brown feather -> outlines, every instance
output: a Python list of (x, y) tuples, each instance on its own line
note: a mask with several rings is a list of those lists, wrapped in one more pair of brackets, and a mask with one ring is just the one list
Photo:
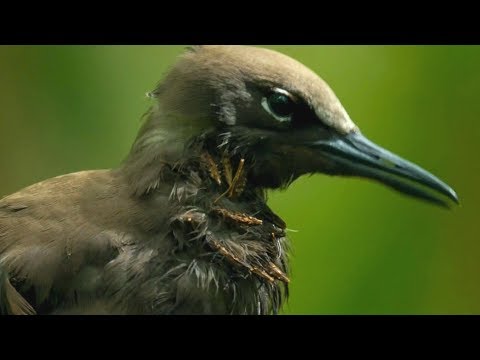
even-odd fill
[(6, 313), (12, 315), (34, 315), (37, 313), (33, 308), (23, 296), (21, 296), (11, 284), (7, 274), (0, 270), (0, 308), (3, 308)]

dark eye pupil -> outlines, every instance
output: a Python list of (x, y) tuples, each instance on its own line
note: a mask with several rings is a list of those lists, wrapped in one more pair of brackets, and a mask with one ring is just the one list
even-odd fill
[(277, 116), (283, 117), (290, 116), (293, 112), (294, 105), (291, 99), (286, 95), (278, 93), (272, 93), (268, 99), (268, 102), (271, 109)]

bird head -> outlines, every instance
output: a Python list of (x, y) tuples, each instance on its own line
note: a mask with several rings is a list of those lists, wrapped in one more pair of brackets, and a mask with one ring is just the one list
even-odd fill
[(303, 174), (322, 173), (333, 175), (358, 176), (377, 180), (403, 193), (441, 205), (449, 205), (447, 198), (457, 202), (457, 196), (451, 188), (433, 175), (414, 164), (380, 147), (367, 139), (353, 122), (333, 91), (318, 75), (294, 59), (274, 51), (257, 47), (237, 46), (195, 46), (185, 53), (151, 95), (158, 100), (156, 108), (152, 112), (151, 121), (145, 125), (136, 143), (152, 143), (152, 138), (162, 138), (160, 128), (170, 133), (172, 149), (186, 144), (189, 138), (200, 136), (214, 138), (214, 147), (228, 149), (230, 155), (244, 158), (250, 165), (249, 179), (253, 185), (266, 188), (284, 187)]

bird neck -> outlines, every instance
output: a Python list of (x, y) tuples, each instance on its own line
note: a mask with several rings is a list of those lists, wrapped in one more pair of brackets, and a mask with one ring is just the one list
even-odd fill
[[(253, 184), (251, 175), (253, 171), (254, 160), (245, 155), (232, 143), (225, 139), (225, 129), (211, 129), (189, 138), (186, 131), (168, 135), (164, 127), (160, 130), (147, 123), (141, 131), (122, 169), (134, 194), (147, 204), (158, 204), (155, 200), (158, 194), (162, 199), (168, 198), (172, 242), (178, 259), (188, 258), (191, 266), (208, 266), (210, 278), (221, 284), (227, 297), (231, 297), (231, 312), (265, 313), (277, 312), (288, 295), (288, 242), (286, 236), (286, 224), (267, 206), (265, 188)], [(252, 293), (241, 301), (235, 301), (235, 293)], [(203, 270), (197, 268), (198, 278), (195, 282), (205, 279)]]
[(120, 169), (126, 178), (132, 194), (136, 196), (142, 196), (154, 190), (162, 180), (165, 171), (171, 169), (188, 160), (194, 153), (187, 155), (187, 143), (206, 126), (203, 119), (192, 119), (185, 115), (181, 115), (173, 111), (167, 111), (158, 102), (148, 110), (144, 115), (145, 120), (133, 144), (129, 154), (122, 164)]

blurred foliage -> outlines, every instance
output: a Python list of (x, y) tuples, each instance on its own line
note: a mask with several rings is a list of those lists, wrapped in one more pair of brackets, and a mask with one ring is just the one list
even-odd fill
[[(476, 158), (480, 149), (480, 46), (272, 46), (304, 63), (324, 78), (335, 91), (352, 118), (370, 139), (433, 172), (457, 190), (463, 205), (449, 211), (409, 199), (367, 180), (336, 178), (319, 175), (299, 179), (285, 192), (270, 193), (270, 206), (287, 221), (293, 243), (291, 296), (284, 313), (309, 314), (327, 314), (480, 313), (480, 270), (479, 205), (480, 163)], [(182, 46), (2, 46), (0, 52), (0, 195), (5, 195), (42, 179), (78, 170), (114, 167), (124, 158), (139, 127), (141, 116), (150, 104), (144, 93), (152, 89), (182, 50)]]

